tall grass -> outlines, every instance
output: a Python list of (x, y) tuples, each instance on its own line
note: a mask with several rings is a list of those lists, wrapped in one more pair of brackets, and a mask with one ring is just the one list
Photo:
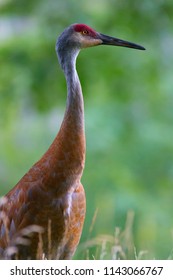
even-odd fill
[[(135, 215), (134, 211), (128, 211), (125, 226), (123, 230), (116, 226), (113, 234), (101, 234), (97, 236), (92, 237), (93, 230), (97, 219), (98, 209), (96, 209), (91, 222), (90, 226), (88, 230), (88, 237), (86, 241), (82, 243), (78, 246), (77, 255), (80, 259), (89, 260), (132, 260), (151, 259), (150, 252), (146, 250), (142, 250), (138, 252), (136, 248), (134, 243), (133, 232), (133, 228)], [(42, 236), (43, 230), (40, 226), (36, 225), (31, 225), (21, 230), (20, 233), (13, 242), (13, 246), (10, 246), (10, 236), (8, 227), (9, 223), (8, 217), (4, 211), (0, 211), (0, 223), (2, 223), (1, 230), (1, 236), (2, 234), (2, 226), (5, 233), (5, 237), (8, 245), (5, 249), (3, 254), (0, 249), (0, 259), (10, 259), (15, 253), (15, 259), (18, 259), (18, 245), (30, 246), (29, 238), (36, 233), (38, 234), (38, 244), (36, 256), (36, 259), (43, 260), (52, 259), (51, 254), (51, 220), (48, 221), (48, 228), (47, 232), (48, 244), (48, 254), (46, 258), (43, 248), (43, 241)], [(1, 197), (0, 202), (0, 206), (6, 203), (6, 199)], [(171, 249), (170, 253), (167, 259), (173, 259), (173, 249)]]
[(97, 259), (101, 260), (105, 259), (112, 260), (124, 259), (125, 260), (136, 259), (140, 259), (147, 258), (148, 251), (143, 251), (137, 252), (133, 239), (133, 232), (134, 212), (130, 210), (127, 214), (125, 228), (122, 230), (116, 226), (113, 234), (101, 234), (95, 237), (91, 238), (91, 230), (93, 229), (96, 218), (97, 210), (93, 218), (89, 232), (89, 236), (88, 240), (79, 245), (78, 252), (80, 255), (83, 251), (83, 259)]

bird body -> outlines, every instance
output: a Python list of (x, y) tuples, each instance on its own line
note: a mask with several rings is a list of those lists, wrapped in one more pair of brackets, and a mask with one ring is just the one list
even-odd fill
[[(6, 201), (0, 206), (1, 216), (3, 216), (0, 222), (0, 252), (1, 258), (10, 259), (36, 259), (44, 257), (48, 259), (69, 259), (73, 256), (81, 236), (85, 216), (86, 206), (84, 187), (80, 184), (85, 162), (85, 143), (84, 110), (83, 97), (80, 83), (76, 69), (76, 59), (80, 49), (101, 44), (119, 45), (141, 49), (143, 48), (134, 44), (104, 35), (83, 24), (73, 24), (64, 31), (60, 36), (56, 44), (56, 50), (60, 64), (65, 75), (67, 84), (67, 98), (66, 109), (63, 121), (59, 131), (53, 142), (47, 151), (38, 162), (31, 167), (31, 168), (11, 191), (5, 195)], [(43, 254), (39, 254), (40, 247)]]

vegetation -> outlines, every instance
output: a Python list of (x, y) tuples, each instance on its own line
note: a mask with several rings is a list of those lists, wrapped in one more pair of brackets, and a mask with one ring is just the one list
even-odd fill
[[(63, 117), (66, 95), (66, 82), (58, 64), (54, 48), (56, 38), (65, 27), (74, 22), (83, 22), (103, 33), (141, 44), (148, 49), (144, 52), (135, 50), (111, 47), (105, 47), (93, 48), (82, 51), (78, 59), (78, 70), (84, 92), (87, 147), (86, 165), (82, 181), (86, 191), (87, 201), (87, 214), (82, 239), (75, 258), (117, 258), (117, 244), (121, 243), (119, 258), (146, 258), (165, 259), (172, 258), (173, 236), (173, 126), (173, 89), (172, 68), (173, 63), (172, 46), (173, 4), (171, 0), (146, 1), (107, 0), (84, 1), (66, 0), (39, 0), (35, 1), (17, 0), (0, 0), (0, 7), (0, 191), (0, 195), (5, 194), (41, 156), (49, 146), (57, 132)], [(126, 229), (130, 218), (130, 235), (125, 235)], [(114, 256), (109, 252), (115, 247)], [(130, 216), (126, 213), (134, 213), (134, 217)], [(96, 209), (97, 215), (92, 222)]]

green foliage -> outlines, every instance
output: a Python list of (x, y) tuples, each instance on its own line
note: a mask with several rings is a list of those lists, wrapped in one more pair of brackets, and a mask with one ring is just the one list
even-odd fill
[[(77, 66), (82, 85), (85, 102), (85, 108), (87, 151), (86, 165), (82, 181), (86, 190), (87, 200), (87, 215), (81, 242), (85, 244), (88, 236), (92, 239), (102, 234), (114, 236), (115, 226), (124, 230), (127, 212), (131, 209), (135, 212), (133, 227), (133, 241), (137, 252), (149, 251), (148, 257), (159, 259), (166, 259), (170, 256), (173, 240), (172, 236), (173, 224), (172, 220), (173, 206), (173, 115), (172, 111), (173, 101), (172, 90), (173, 86), (172, 71), (173, 58), (172, 49), (173, 1), (143, 1), (110, 0), (80, 1), (41, 0), (33, 1), (9, 0), (0, 2), (1, 25), (3, 23), (5, 38), (0, 34), (0, 164), (0, 195), (4, 194), (18, 181), (34, 162), (38, 160), (48, 147), (55, 136), (63, 116), (66, 94), (66, 85), (62, 72), (59, 67), (54, 49), (56, 38), (65, 27), (74, 22), (83, 22), (90, 25), (100, 32), (144, 45), (148, 49), (144, 52), (122, 48), (106, 47), (93, 48), (82, 51), (78, 59)], [(99, 209), (92, 233), (88, 232), (96, 208)], [(12, 25), (10, 35), (5, 29), (8, 22)], [(84, 254), (80, 251), (76, 254), (76, 258), (82, 258)]]

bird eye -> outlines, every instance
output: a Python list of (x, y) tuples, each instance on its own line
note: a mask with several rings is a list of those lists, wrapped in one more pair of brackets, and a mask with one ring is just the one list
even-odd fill
[(81, 33), (84, 35), (87, 35), (89, 32), (87, 30), (83, 30)]

